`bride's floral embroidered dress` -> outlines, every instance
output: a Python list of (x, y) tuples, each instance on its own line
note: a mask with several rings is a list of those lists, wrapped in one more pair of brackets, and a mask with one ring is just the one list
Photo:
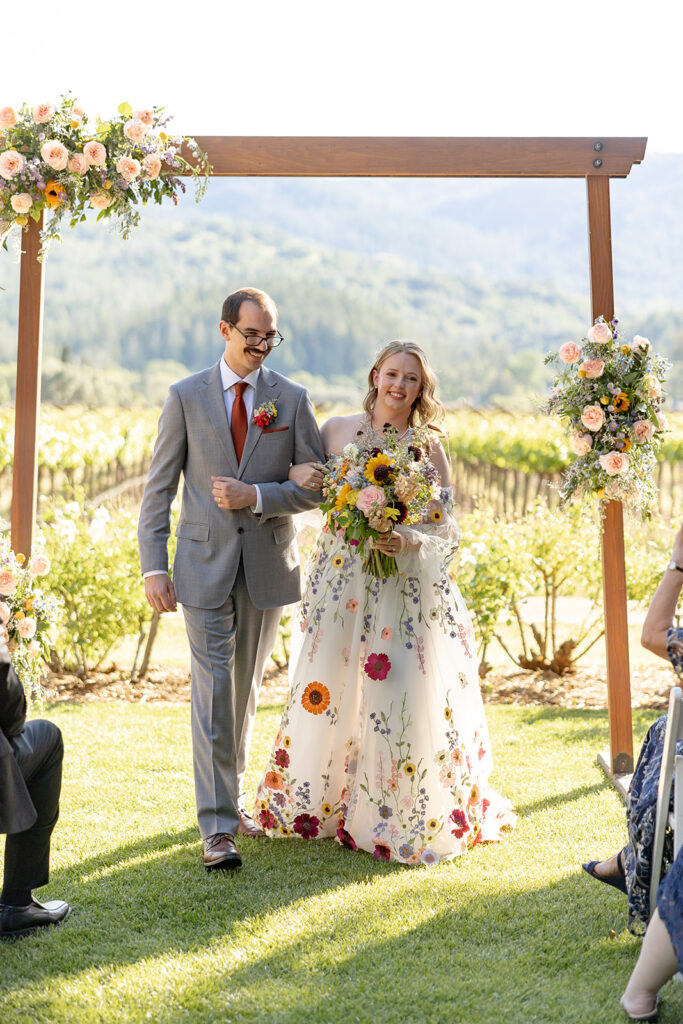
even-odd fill
[[(360, 550), (325, 527), (311, 558), (290, 660), (290, 693), (264, 776), (257, 791), (255, 816), (269, 836), (334, 837), (348, 847), (366, 850), (379, 859), (429, 864), (461, 854), (481, 841), (500, 839), (501, 829), (516, 821), (509, 804), (488, 786), (492, 757), (478, 679), (472, 622), (456, 584), (449, 577), (448, 566), (458, 545), (459, 530), (445, 491), (442, 502), (425, 511), (424, 520), (410, 528), (422, 541), (419, 549), (397, 556), (398, 574), (382, 579), (364, 571)], [(401, 444), (414, 443), (409, 430)]]

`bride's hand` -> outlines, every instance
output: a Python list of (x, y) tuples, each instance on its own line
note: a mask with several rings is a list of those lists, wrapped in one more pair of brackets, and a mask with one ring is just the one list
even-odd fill
[(320, 463), (309, 462), (291, 466), (289, 472), (288, 476), (298, 487), (315, 491), (320, 490), (323, 482), (323, 468)]
[(406, 537), (395, 531), (393, 531), (374, 541), (373, 546), (383, 554), (395, 557), (407, 550), (409, 546)]

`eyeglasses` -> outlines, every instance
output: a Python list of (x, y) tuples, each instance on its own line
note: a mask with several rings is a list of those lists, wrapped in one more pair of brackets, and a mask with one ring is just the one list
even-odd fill
[(269, 350), (280, 345), (284, 339), (280, 332), (276, 330), (273, 335), (245, 334), (242, 330), (233, 323), (228, 322), (229, 326), (238, 331), (244, 339), (247, 347), (259, 347), (264, 340)]

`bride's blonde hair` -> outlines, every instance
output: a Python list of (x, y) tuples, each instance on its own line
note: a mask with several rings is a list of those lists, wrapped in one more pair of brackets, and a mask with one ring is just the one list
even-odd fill
[(422, 376), (422, 385), (420, 393), (413, 404), (408, 419), (409, 426), (426, 426), (435, 428), (444, 419), (445, 409), (439, 400), (435, 397), (436, 379), (434, 372), (429, 365), (424, 351), (414, 341), (392, 340), (385, 345), (378, 354), (368, 376), (369, 389), (363, 401), (363, 408), (371, 417), (377, 398), (377, 390), (373, 381), (373, 373), (379, 370), (387, 359), (398, 353), (415, 356), (420, 363)]

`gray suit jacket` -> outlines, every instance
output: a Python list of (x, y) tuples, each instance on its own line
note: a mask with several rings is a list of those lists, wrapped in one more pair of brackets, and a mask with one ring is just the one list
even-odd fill
[[(196, 607), (213, 608), (223, 604), (232, 589), (241, 557), (251, 598), (257, 608), (273, 608), (295, 602), (300, 598), (299, 559), (292, 514), (316, 507), (320, 494), (300, 489), (287, 479), (290, 464), (324, 459), (323, 448), (307, 392), (293, 381), (263, 366), (256, 386), (254, 410), (267, 401), (275, 402), (277, 417), (270, 427), (262, 429), (250, 421), (241, 460), (238, 466), (226, 413), (219, 363), (171, 386), (159, 423), (159, 430), (143, 500), (138, 529), (142, 572), (168, 569), (167, 545), (170, 534), (170, 510), (182, 472), (184, 484), (173, 576), (178, 602)], [(231, 511), (219, 508), (213, 500), (211, 476), (231, 476), (259, 486), (262, 498), (262, 514), (254, 515), (249, 508)]]

